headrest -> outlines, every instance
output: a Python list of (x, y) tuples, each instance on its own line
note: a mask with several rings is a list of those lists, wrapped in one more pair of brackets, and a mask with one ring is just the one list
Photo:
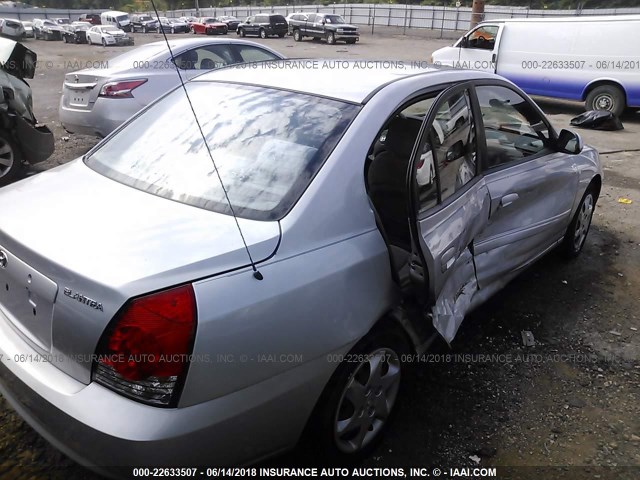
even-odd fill
[(406, 157), (410, 156), (421, 126), (421, 121), (414, 119), (398, 115), (389, 123), (385, 141), (386, 148), (399, 156)]

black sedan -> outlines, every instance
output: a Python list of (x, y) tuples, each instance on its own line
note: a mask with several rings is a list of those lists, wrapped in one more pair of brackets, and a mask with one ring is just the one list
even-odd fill
[(221, 16), (217, 18), (220, 22), (224, 23), (228, 26), (228, 30), (231, 31), (236, 31), (238, 26), (241, 22), (236, 17), (230, 16)]

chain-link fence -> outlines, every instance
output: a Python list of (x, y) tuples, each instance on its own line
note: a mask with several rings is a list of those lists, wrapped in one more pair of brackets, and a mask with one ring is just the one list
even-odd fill
[[(296, 5), (261, 7), (257, 6), (246, 6), (219, 8), (200, 8), (200, 16), (212, 16), (231, 15), (243, 20), (247, 17), (259, 13), (278, 13), (285, 16), (294, 12), (324, 12), (342, 15), (347, 22), (368, 28), (374, 34), (377, 27), (393, 27), (402, 29), (405, 33), (410, 29), (425, 29), (445, 31), (468, 31), (471, 20), (471, 8), (465, 7), (424, 6), (395, 4), (358, 4), (334, 3), (327, 6), (317, 5)], [(536, 10), (518, 7), (486, 6), (484, 20), (490, 20), (508, 18), (526, 18), (589, 15), (607, 15), (640, 14), (640, 8), (594, 9), (572, 10)], [(44, 9), (0, 7), (0, 18), (10, 18), (22, 20), (31, 20), (35, 18), (67, 17), (76, 21), (80, 15), (88, 13), (99, 13), (106, 10), (89, 10)], [(194, 8), (162, 12), (159, 14), (170, 17), (198, 16)]]

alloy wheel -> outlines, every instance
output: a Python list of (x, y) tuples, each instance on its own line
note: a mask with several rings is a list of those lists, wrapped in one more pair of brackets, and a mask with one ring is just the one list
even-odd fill
[(592, 218), (594, 208), (594, 202), (593, 195), (589, 192), (585, 197), (580, 207), (580, 211), (578, 212), (577, 219), (574, 231), (574, 247), (576, 250), (580, 250), (586, 238)]

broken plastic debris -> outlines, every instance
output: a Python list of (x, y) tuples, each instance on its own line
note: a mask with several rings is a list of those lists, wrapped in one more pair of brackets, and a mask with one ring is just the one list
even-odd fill
[(618, 203), (625, 204), (631, 204), (634, 202), (630, 199), (625, 197), (621, 197), (618, 199)]
[(477, 455), (468, 456), (470, 457), (468, 458), (477, 464), (479, 464), (481, 460)]
[(521, 334), (524, 347), (525, 346), (535, 346), (535, 340), (533, 335), (531, 331), (522, 331)]

